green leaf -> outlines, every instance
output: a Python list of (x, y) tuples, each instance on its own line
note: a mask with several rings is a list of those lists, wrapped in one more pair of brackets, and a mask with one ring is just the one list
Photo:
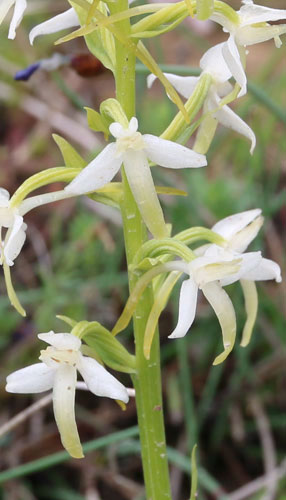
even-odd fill
[(52, 134), (52, 136), (54, 140), (59, 148), (64, 160), (66, 166), (72, 168), (83, 168), (87, 165), (85, 161), (69, 143), (69, 142), (62, 137), (56, 134)]
[(198, 482), (198, 473), (196, 461), (196, 453), (197, 445), (195, 444), (192, 451), (191, 460), (192, 481), (191, 486), (191, 493), (190, 500), (196, 500), (197, 496), (196, 497)]
[(97, 132), (103, 132), (106, 139), (108, 138), (109, 134), (108, 124), (105, 119), (101, 116), (101, 114), (91, 108), (87, 107), (83, 108), (86, 110), (87, 114), (87, 119), (89, 128)]

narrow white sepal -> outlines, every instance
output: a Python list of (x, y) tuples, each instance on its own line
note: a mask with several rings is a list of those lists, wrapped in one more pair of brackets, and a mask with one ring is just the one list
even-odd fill
[[(187, 99), (191, 96), (198, 82), (200, 77), (191, 77), (193, 76), (186, 77), (180, 76), (170, 73), (164, 73), (164, 75), (173, 86), (181, 95)], [(157, 78), (155, 75), (151, 74), (147, 78), (147, 85), (149, 89)]]
[(53, 387), (55, 371), (54, 369), (47, 366), (43, 363), (37, 363), (18, 370), (10, 374), (7, 379), (6, 391), (12, 393), (28, 394), (31, 393), (40, 393), (49, 390)]
[(236, 44), (233, 35), (230, 35), (226, 43), (224, 43), (222, 50), (223, 55), (227, 65), (231, 72), (234, 78), (241, 87), (238, 97), (245, 95), (247, 91), (247, 80), (243, 66), (241, 61), (239, 52)]
[(153, 162), (163, 167), (176, 169), (185, 168), (197, 168), (207, 165), (207, 161), (205, 156), (195, 152), (190, 149), (172, 141), (162, 139), (153, 135), (145, 134), (143, 137), (145, 145), (144, 149), (148, 158)]
[(76, 368), (61, 363), (55, 373), (53, 389), (53, 406), (55, 418), (61, 438), (62, 443), (64, 447), (73, 458), (82, 458), (83, 454), (76, 423), (75, 416), (75, 399), (76, 377)]
[(187, 280), (183, 281), (180, 292), (179, 305), (179, 309), (178, 322), (176, 328), (168, 338), (174, 339), (175, 338), (180, 338), (186, 335), (186, 334), (192, 325), (195, 317), (198, 291), (198, 287), (196, 283), (192, 277)]
[(79, 362), (78, 360), (77, 368), (81, 374), (89, 390), (94, 394), (98, 396), (108, 397), (114, 399), (127, 403), (129, 399), (128, 393), (125, 387), (101, 365), (94, 359), (80, 355)]
[(270, 8), (265, 6), (251, 4), (243, 5), (239, 11), (239, 13), (241, 20), (241, 24), (244, 26), (251, 24), (262, 23), (264, 22), (275, 21), (286, 19), (286, 10)]
[(222, 286), (226, 286), (231, 284), (243, 278), (249, 279), (249, 274), (259, 266), (262, 260), (261, 252), (249, 252), (242, 254), (237, 254), (241, 261), (239, 269), (236, 273), (231, 274), (221, 279), (220, 282)]
[(231, 78), (232, 74), (225, 61), (222, 50), (225, 42), (212, 46), (209, 50), (208, 49), (202, 57), (200, 61), (200, 66), (203, 71), (212, 75), (213, 79), (217, 82), (225, 82)]
[(26, 11), (27, 4), (26, 0), (16, 0), (15, 5), (13, 16), (10, 24), (8, 36), (9, 39), (14, 39), (16, 35), (16, 29), (19, 25), (22, 20), (24, 13), (25, 9)]
[(112, 180), (112, 179), (119, 170), (122, 163), (122, 155), (116, 156), (116, 143), (111, 143), (105, 147), (101, 153), (85, 167), (73, 181), (64, 188), (66, 192), (77, 195), (88, 193), (100, 188)]
[(19, 215), (15, 215), (13, 226), (8, 231), (5, 239), (4, 248), (4, 256), (7, 263), (10, 267), (14, 264), (14, 260), (19, 254), (24, 244), (26, 237), (26, 231), (27, 225), (23, 221), (23, 217)]
[(78, 17), (74, 9), (72, 7), (66, 11), (34, 27), (31, 31), (29, 35), (30, 44), (33, 45), (34, 39), (40, 35), (44, 35), (56, 33), (62, 30), (70, 28), (79, 26), (80, 24)]
[(231, 215), (223, 219), (218, 222), (212, 227), (212, 231), (213, 231), (220, 235), (227, 240), (229, 240), (237, 233), (246, 227), (258, 217), (262, 213), (261, 209), (253, 209)]
[(278, 264), (270, 259), (262, 258), (258, 265), (252, 269), (245, 275), (245, 279), (253, 281), (259, 281), (270, 280), (275, 279), (276, 282), (281, 282), (282, 280), (281, 274), (281, 270)]
[[(217, 111), (213, 115), (218, 121), (220, 123), (224, 126), (232, 130), (233, 130), (249, 139), (251, 143), (250, 153), (253, 154), (254, 149), (256, 145), (256, 137), (252, 129), (227, 105), (225, 105)], [(219, 98), (216, 99), (216, 105), (219, 106)]]

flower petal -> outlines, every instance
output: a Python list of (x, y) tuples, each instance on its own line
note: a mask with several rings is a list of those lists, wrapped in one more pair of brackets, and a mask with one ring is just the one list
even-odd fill
[(0, 208), (4, 208), (8, 207), (9, 203), (10, 196), (9, 192), (5, 189), (4, 188), (0, 188)]
[(145, 145), (144, 149), (149, 159), (153, 162), (163, 167), (176, 169), (185, 168), (197, 168), (207, 165), (207, 161), (204, 155), (197, 153), (186, 147), (171, 141), (162, 139), (153, 135), (145, 134), (143, 137)]
[(14, 5), (15, 1), (16, 0), (2, 0), (0, 3), (0, 25), (6, 16), (11, 7)]
[(249, 245), (257, 235), (262, 225), (263, 225), (264, 219), (262, 216), (258, 216), (256, 219), (243, 229), (234, 235), (229, 242), (228, 247), (233, 250), (237, 252), (241, 253), (245, 251)]
[(225, 82), (231, 78), (232, 74), (229, 69), (227, 65), (223, 56), (222, 49), (225, 42), (213, 46), (208, 50), (206, 52), (203, 56), (200, 61), (200, 66), (204, 72), (210, 73), (216, 82)]
[(68, 365), (64, 365), (61, 363), (56, 371), (55, 376), (53, 390), (53, 405), (55, 418), (61, 438), (62, 443), (64, 447), (73, 458), (82, 458), (83, 454), (75, 419), (75, 398), (76, 376), (76, 369)]
[(281, 282), (282, 280), (281, 274), (281, 270), (278, 264), (270, 259), (262, 258), (258, 265), (252, 269), (248, 271), (246, 276), (247, 280), (255, 281), (259, 281), (270, 280), (275, 279), (276, 282)]
[(4, 247), (4, 257), (8, 265), (11, 266), (14, 264), (14, 260), (19, 254), (24, 244), (26, 237), (26, 231), (27, 225), (23, 221), (23, 217), (19, 215), (15, 215), (14, 222), (12, 228), (8, 230), (5, 240)]
[(14, 39), (16, 35), (16, 29), (19, 25), (22, 19), (27, 6), (27, 4), (26, 0), (16, 0), (15, 5), (13, 16), (10, 24), (8, 36), (9, 39)]
[[(252, 154), (254, 150), (256, 143), (256, 138), (254, 132), (229, 106), (225, 105), (213, 114), (214, 118), (215, 118), (225, 127), (235, 131), (249, 139), (251, 143), (251, 147), (250, 152)], [(214, 109), (219, 106), (220, 100), (217, 95), (213, 94), (208, 100), (211, 104), (211, 107)]]
[(235, 313), (232, 302), (228, 295), (217, 282), (212, 282), (201, 288), (206, 298), (212, 307), (219, 321), (222, 331), (224, 351), (220, 355), (216, 357), (213, 363), (215, 365), (219, 364), (225, 360), (233, 348), (236, 335), (236, 320)]
[(237, 256), (241, 258), (241, 262), (238, 271), (234, 273), (224, 277), (220, 281), (221, 286), (226, 286), (235, 282), (242, 278), (249, 279), (249, 274), (259, 266), (262, 260), (261, 252), (249, 252), (242, 254), (237, 254)]
[(245, 228), (258, 217), (262, 213), (261, 209), (254, 209), (250, 210), (231, 215), (223, 219), (218, 222), (212, 227), (212, 231), (217, 233), (227, 240), (231, 240), (232, 237)]
[(178, 322), (176, 328), (168, 338), (180, 338), (186, 335), (186, 334), (192, 325), (195, 317), (197, 301), (198, 287), (196, 283), (192, 277), (187, 280), (183, 281), (180, 292), (179, 305), (179, 309)]
[(234, 37), (230, 35), (226, 43), (223, 45), (222, 52), (227, 65), (232, 75), (239, 85), (240, 85), (241, 89), (238, 95), (240, 97), (246, 94), (247, 90), (247, 80), (243, 66), (241, 61), (240, 56)]
[(12, 393), (40, 393), (49, 390), (53, 387), (54, 378), (55, 374), (55, 370), (47, 366), (43, 363), (37, 363), (24, 368), (18, 370), (9, 375), (7, 379), (6, 391)]
[(153, 181), (150, 169), (145, 153), (142, 151), (136, 151), (128, 150), (124, 155), (124, 160), (125, 172), (132, 192), (142, 217), (147, 227), (155, 238), (163, 238), (168, 236), (167, 228), (164, 219), (163, 213), (156, 191)]
[(46, 333), (38, 334), (38, 338), (49, 344), (57, 349), (64, 350), (72, 349), (76, 351), (80, 349), (81, 345), (81, 340), (73, 334), (65, 333), (55, 333), (52, 331)]
[(244, 26), (251, 24), (262, 23), (264, 22), (275, 21), (286, 19), (286, 10), (278, 9), (271, 8), (259, 5), (251, 4), (243, 5), (239, 11), (239, 13), (241, 20), (241, 24)]
[(102, 152), (83, 169), (80, 173), (70, 184), (65, 187), (65, 191), (78, 195), (88, 193), (100, 188), (112, 180), (112, 179), (118, 171), (122, 162), (122, 155), (116, 156), (116, 143), (111, 143), (104, 148)]
[(30, 44), (33, 45), (34, 39), (40, 35), (52, 34), (62, 30), (74, 27), (81, 25), (80, 24), (78, 17), (74, 9), (72, 7), (66, 11), (38, 25), (34, 27), (31, 31), (29, 35)]
[(251, 45), (263, 42), (274, 38), (274, 41), (277, 48), (281, 47), (282, 43), (279, 37), (286, 33), (286, 25), (278, 24), (280, 25), (255, 26), (249, 26), (241, 27), (236, 34), (236, 40), (239, 45)]
[[(181, 95), (187, 99), (191, 96), (199, 80), (199, 77), (184, 77), (169, 73), (164, 73), (164, 75), (173, 86)], [(157, 78), (155, 75), (151, 74), (147, 76), (147, 85), (149, 89), (153, 84), (153, 83)]]
[(249, 344), (251, 337), (256, 318), (257, 314), (258, 306), (258, 297), (255, 282), (247, 280), (241, 280), (240, 282), (242, 287), (244, 298), (247, 318), (244, 326), (242, 335), (241, 346), (245, 347)]
[(94, 359), (81, 355), (78, 362), (77, 367), (83, 378), (89, 390), (94, 394), (98, 396), (108, 397), (114, 399), (122, 401), (127, 404), (129, 397), (126, 388), (113, 376), (101, 365)]

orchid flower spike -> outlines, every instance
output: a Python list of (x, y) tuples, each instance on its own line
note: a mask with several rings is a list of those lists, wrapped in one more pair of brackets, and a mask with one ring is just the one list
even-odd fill
[[(71, 195), (62, 190), (54, 193), (49, 193), (28, 198), (24, 200), (17, 206), (11, 205), (10, 195), (6, 189), (0, 187), (0, 265), (3, 265), (6, 286), (8, 295), (12, 304), (21, 315), (25, 316), (26, 314), (17, 297), (13, 288), (10, 272), (10, 267), (14, 265), (14, 261), (18, 256), (25, 242), (27, 225), (22, 218), (25, 214), (34, 208), (44, 204), (70, 197)], [(3, 229), (6, 229), (6, 235), (3, 234)]]
[(163, 167), (176, 169), (183, 168), (195, 168), (205, 166), (207, 162), (204, 156), (176, 143), (147, 134), (143, 135), (138, 131), (138, 121), (134, 116), (130, 121), (128, 127), (124, 128), (120, 123), (115, 122), (111, 124), (109, 129), (116, 141), (106, 146), (102, 152), (86, 167), (80, 173), (69, 185), (65, 187), (65, 191), (74, 195), (78, 195), (88, 193), (100, 188), (111, 181), (123, 163), (128, 181), (139, 210), (145, 223), (152, 234), (157, 238), (167, 237), (168, 233), (161, 208), (153, 181), (148, 161), (149, 160)]
[[(196, 144), (194, 149), (202, 153), (206, 153), (212, 140), (218, 123), (237, 132), (250, 140), (251, 144), (250, 152), (253, 153), (256, 143), (255, 135), (251, 128), (228, 106), (225, 104), (221, 106), (222, 99), (232, 91), (233, 87), (228, 80), (231, 78), (232, 74), (227, 65), (224, 59), (222, 50), (225, 44), (221, 43), (209, 49), (203, 56), (200, 61), (200, 67), (202, 70), (202, 74), (210, 74), (212, 78), (212, 85), (211, 85), (203, 107), (203, 115), (207, 116), (198, 129)], [(178, 76), (174, 74), (165, 73), (166, 77), (177, 91), (188, 100), (199, 81), (200, 77), (191, 77)], [(147, 84), (150, 88), (156, 78), (152, 73), (147, 79)]]
[(252, 0), (243, 0), (243, 5), (238, 12), (238, 23), (233, 23), (222, 14), (216, 12), (209, 18), (222, 25), (225, 31), (230, 33), (229, 38), (223, 47), (223, 55), (232, 75), (240, 86), (241, 90), (238, 96), (245, 95), (247, 88), (247, 81), (244, 69), (244, 65), (241, 59), (244, 47), (269, 40), (273, 38), (275, 42), (276, 47), (280, 47), (282, 43), (280, 39), (281, 35), (286, 33), (286, 24), (276, 25), (270, 25), (269, 22), (277, 21), (286, 19), (286, 10), (276, 9), (254, 4)]
[(81, 340), (72, 334), (66, 333), (56, 333), (51, 332), (39, 334), (38, 337), (50, 346), (42, 350), (39, 359), (43, 362), (34, 364), (14, 372), (7, 377), (6, 391), (12, 393), (39, 393), (53, 389), (53, 406), (55, 418), (60, 433), (62, 444), (73, 458), (82, 458), (83, 454), (75, 419), (75, 394), (77, 375), (77, 370), (81, 374), (88, 388), (93, 394), (118, 400), (127, 403), (129, 399), (127, 389), (101, 365), (93, 358), (83, 356), (80, 350), (81, 346)]

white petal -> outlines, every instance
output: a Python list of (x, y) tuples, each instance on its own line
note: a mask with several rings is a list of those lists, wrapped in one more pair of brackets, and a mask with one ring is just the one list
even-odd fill
[(251, 337), (256, 318), (257, 314), (258, 306), (258, 297), (255, 283), (253, 281), (245, 280), (240, 281), (242, 287), (244, 298), (245, 306), (247, 317), (243, 330), (241, 344), (241, 346), (245, 347), (249, 344)]
[(49, 344), (57, 349), (64, 350), (72, 349), (73, 350), (79, 350), (81, 345), (81, 340), (74, 335), (67, 333), (55, 333), (52, 331), (46, 333), (38, 334), (38, 338)]
[(269, 8), (264, 6), (251, 4), (252, 5), (243, 5), (239, 11), (239, 13), (241, 20), (241, 24), (244, 26), (248, 24), (252, 24), (272, 21), (276, 21), (286, 19), (286, 10)]
[(10, 24), (8, 36), (9, 39), (14, 39), (16, 35), (16, 29), (19, 25), (22, 20), (27, 4), (26, 0), (16, 0), (15, 5), (13, 16)]
[(222, 49), (225, 43), (223, 42), (212, 47), (204, 54), (200, 61), (200, 67), (206, 72), (211, 74), (214, 79), (218, 82), (225, 82), (230, 79), (232, 75), (227, 65), (223, 56)]
[(247, 90), (247, 80), (243, 66), (240, 57), (238, 49), (233, 36), (231, 34), (229, 38), (222, 48), (223, 55), (227, 65), (237, 83), (240, 85), (241, 89), (238, 95), (240, 97), (246, 94)]
[[(190, 76), (190, 77), (179, 76), (174, 74), (168, 73), (164, 73), (164, 75), (173, 86), (181, 95), (187, 99), (191, 96), (199, 80), (199, 77), (194, 77)], [(157, 77), (152, 74), (147, 77), (147, 85), (149, 89)]]
[(149, 230), (155, 238), (160, 238), (167, 237), (168, 233), (164, 218), (163, 212), (156, 192), (148, 162), (145, 153), (142, 151), (135, 151), (129, 150), (124, 155), (124, 163), (126, 175), (132, 192), (144, 222)]
[(135, 133), (138, 129), (138, 121), (136, 117), (132, 117), (130, 120), (128, 128), (128, 131), (131, 133), (129, 134)]
[(212, 227), (212, 231), (216, 232), (224, 238), (230, 240), (234, 235), (240, 231), (245, 228), (261, 214), (261, 209), (254, 209), (246, 211), (240, 213), (234, 214), (223, 219), (218, 222)]
[(168, 338), (179, 338), (185, 336), (192, 324), (194, 320), (196, 311), (198, 288), (197, 284), (191, 276), (188, 280), (183, 281), (180, 292), (179, 305), (179, 309), (178, 322), (176, 328)]
[(74, 9), (72, 7), (66, 11), (38, 25), (33, 28), (29, 34), (29, 38), (31, 45), (33, 45), (34, 39), (40, 35), (52, 34), (62, 30), (74, 27), (81, 25), (80, 24), (78, 17)]
[(202, 288), (202, 290), (206, 298), (212, 307), (219, 321), (222, 331), (224, 350), (220, 355), (215, 358), (213, 364), (216, 365), (224, 361), (233, 348), (236, 335), (236, 319), (233, 305), (228, 295), (216, 281), (212, 283), (209, 283)]
[(229, 242), (228, 245), (229, 248), (237, 252), (242, 253), (246, 250), (249, 244), (254, 240), (263, 224), (264, 220), (263, 216), (259, 216), (247, 226), (233, 236)]
[(47, 366), (43, 363), (37, 363), (21, 369), (14, 372), (7, 377), (6, 391), (13, 393), (40, 393), (51, 389), (53, 385), (55, 370)]
[(226, 286), (235, 282), (242, 278), (247, 279), (252, 279), (249, 276), (253, 270), (257, 268), (260, 264), (262, 260), (261, 252), (248, 252), (250, 253), (237, 254), (241, 259), (241, 263), (239, 269), (235, 274), (231, 274), (227, 277), (223, 277), (220, 281), (222, 286)]
[[(214, 118), (215, 118), (225, 127), (235, 131), (249, 139), (251, 143), (250, 153), (252, 154), (254, 150), (256, 143), (256, 138), (254, 133), (250, 127), (249, 127), (229, 106), (225, 105), (213, 114)], [(213, 102), (213, 106), (214, 108), (219, 106), (220, 100), (218, 96), (212, 96)]]
[(0, 25), (6, 16), (11, 7), (14, 5), (15, 1), (16, 0), (1, 0), (0, 3)]
[(53, 389), (53, 402), (54, 414), (63, 445), (70, 455), (75, 458), (82, 458), (83, 454), (75, 419), (75, 398), (76, 376), (76, 369), (68, 365), (65, 365), (61, 363), (56, 371)]
[(256, 267), (252, 269), (246, 274), (244, 279), (256, 281), (270, 280), (275, 279), (276, 282), (282, 282), (281, 274), (281, 270), (278, 264), (270, 259), (263, 258)]
[(8, 207), (9, 203), (10, 196), (9, 192), (5, 189), (4, 188), (0, 188), (0, 208), (4, 208)]
[(286, 33), (286, 25), (278, 24), (280, 25), (270, 25), (262, 27), (260, 26), (247, 26), (240, 28), (236, 34), (236, 40), (238, 44), (243, 45), (251, 45), (263, 42), (269, 40), (273, 38), (276, 46), (278, 49), (282, 44), (282, 43), (279, 37)]
[(118, 171), (122, 163), (122, 155), (116, 157), (116, 144), (113, 143), (106, 146), (101, 153), (84, 168), (80, 173), (69, 185), (65, 187), (65, 191), (78, 195), (88, 193), (100, 188), (112, 180), (112, 179)]
[(126, 403), (128, 402), (129, 398), (126, 388), (113, 376), (101, 365), (94, 359), (87, 357), (81, 355), (78, 363), (77, 368), (81, 374), (89, 390), (96, 395), (99, 396), (107, 397), (125, 402)]
[(207, 165), (207, 161), (205, 156), (195, 152), (188, 148), (171, 141), (162, 139), (153, 135), (145, 134), (143, 137), (145, 146), (144, 150), (145, 150), (148, 158), (153, 162), (163, 167), (176, 169), (185, 168), (198, 168)]
[(109, 127), (109, 130), (113, 137), (117, 139), (122, 137), (123, 133), (124, 133), (124, 129), (122, 125), (121, 124), (117, 122), (113, 122)]
[(19, 215), (15, 215), (14, 222), (12, 228), (8, 230), (7, 237), (6, 235), (4, 246), (4, 256), (7, 263), (10, 267), (14, 264), (14, 260), (19, 254), (24, 244), (26, 237), (26, 231), (27, 225), (23, 221), (23, 217)]

